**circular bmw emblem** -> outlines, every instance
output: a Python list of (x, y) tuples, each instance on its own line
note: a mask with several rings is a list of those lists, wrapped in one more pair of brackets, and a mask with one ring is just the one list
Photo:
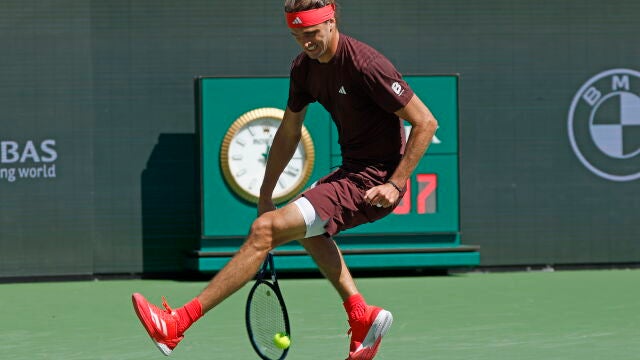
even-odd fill
[(612, 69), (598, 74), (587, 81), (574, 96), (568, 116), (568, 133), (572, 148), (574, 152), (583, 165), (593, 173), (603, 178), (613, 181), (632, 181), (640, 178), (640, 72), (627, 69)]

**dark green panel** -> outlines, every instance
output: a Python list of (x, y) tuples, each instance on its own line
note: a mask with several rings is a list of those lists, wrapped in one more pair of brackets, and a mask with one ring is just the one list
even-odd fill
[(439, 126), (436, 136), (428, 150), (427, 154), (458, 154), (458, 84), (459, 78), (456, 76), (442, 75), (444, 76), (407, 76), (405, 78), (416, 94), (428, 107), (434, 116), (438, 120)]
[[(235, 195), (223, 178), (220, 166), (220, 147), (226, 132), (231, 124), (244, 113), (258, 108), (271, 107), (285, 109), (288, 92), (288, 78), (281, 77), (277, 78), (201, 78), (202, 124), (202, 156), (203, 236), (245, 236), (256, 215), (256, 206)], [(311, 135), (315, 148), (315, 164), (310, 182), (330, 172), (328, 134), (329, 125), (326, 113), (319, 104), (310, 104), (304, 124)]]
[[(202, 135), (203, 236), (244, 236), (255, 216), (256, 206), (239, 198), (224, 181), (219, 161), (220, 145), (230, 125), (241, 115), (256, 108), (275, 107), (286, 99), (288, 92), (288, 78), (205, 78), (200, 80), (201, 125)], [(435, 115), (439, 117), (442, 133), (440, 143), (432, 145), (437, 149), (420, 163), (411, 181), (411, 190), (405, 197), (404, 214), (391, 216), (379, 222), (354, 229), (348, 233), (406, 233), (457, 232), (459, 228), (458, 207), (457, 118), (457, 78), (453, 76), (442, 76), (430, 78), (411, 77), (413, 90), (428, 96)], [(317, 155), (315, 167), (311, 182), (327, 174), (335, 161), (335, 154), (330, 160), (328, 151), (331, 146), (335, 149), (334, 137), (328, 138), (329, 128), (336, 130), (328, 114), (317, 104), (312, 104), (304, 122), (313, 137)], [(238, 93), (244, 93), (244, 97), (237, 97)]]
[[(408, 190), (394, 213), (378, 221), (345, 231), (336, 237), (350, 266), (361, 269), (384, 268), (444, 268), (474, 266), (479, 265), (479, 253), (475, 247), (461, 246), (459, 212), (457, 134), (458, 121), (457, 76), (438, 76), (434, 77), (411, 77), (412, 86), (417, 93), (428, 98), (430, 108), (438, 118), (441, 132), (431, 151), (420, 161), (408, 184)], [(197, 111), (201, 138), (202, 184), (202, 237), (199, 248), (186, 264), (195, 271), (208, 272), (220, 270), (238, 248), (256, 215), (255, 205), (241, 198), (225, 180), (220, 157), (224, 144), (237, 147), (228, 154), (235, 154), (241, 160), (248, 155), (253, 162), (266, 154), (262, 149), (264, 139), (259, 128), (226, 142), (224, 138), (230, 127), (243, 114), (256, 109), (273, 107), (287, 96), (288, 78), (202, 78), (196, 80)], [(311, 182), (327, 174), (341, 162), (335, 128), (329, 114), (317, 104), (312, 104), (305, 121), (313, 138), (317, 154)], [(298, 243), (292, 242), (275, 250), (289, 253), (281, 265), (285, 270), (308, 270), (315, 267)], [(238, 177), (248, 173), (243, 168)], [(243, 93), (244, 97), (236, 97), (237, 93)]]

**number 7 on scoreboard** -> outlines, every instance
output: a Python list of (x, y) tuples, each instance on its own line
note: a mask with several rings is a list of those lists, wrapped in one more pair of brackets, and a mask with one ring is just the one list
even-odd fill
[[(424, 214), (435, 213), (437, 210), (437, 195), (436, 191), (437, 187), (437, 174), (417, 174), (416, 179), (418, 190), (416, 201), (416, 209), (418, 214)], [(400, 203), (392, 213), (396, 215), (403, 215), (411, 212), (413, 195), (412, 194), (411, 181), (407, 181), (406, 188), (406, 192)]]

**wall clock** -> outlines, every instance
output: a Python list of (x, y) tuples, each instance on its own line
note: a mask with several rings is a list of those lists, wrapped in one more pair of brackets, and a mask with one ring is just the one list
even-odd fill
[[(284, 115), (284, 111), (276, 108), (257, 108), (242, 115), (231, 124), (226, 133), (222, 142), (220, 154), (220, 162), (224, 179), (234, 193), (243, 199), (252, 203), (257, 203), (266, 167), (266, 163), (273, 139)], [(313, 141), (307, 129), (303, 126), (301, 139), (291, 160), (279, 178), (273, 193), (273, 199), (275, 203), (282, 203), (292, 198), (300, 192), (308, 181), (312, 173), (315, 156)]]

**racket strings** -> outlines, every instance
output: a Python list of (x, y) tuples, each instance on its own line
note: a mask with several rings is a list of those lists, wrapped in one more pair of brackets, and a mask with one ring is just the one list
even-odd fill
[(274, 290), (268, 285), (264, 283), (260, 283), (256, 289), (251, 302), (249, 310), (249, 324), (251, 328), (254, 342), (260, 352), (267, 358), (276, 360), (281, 358), (285, 351), (277, 347), (274, 342), (274, 336), (278, 333), (287, 333), (284, 315), (279, 299)]

